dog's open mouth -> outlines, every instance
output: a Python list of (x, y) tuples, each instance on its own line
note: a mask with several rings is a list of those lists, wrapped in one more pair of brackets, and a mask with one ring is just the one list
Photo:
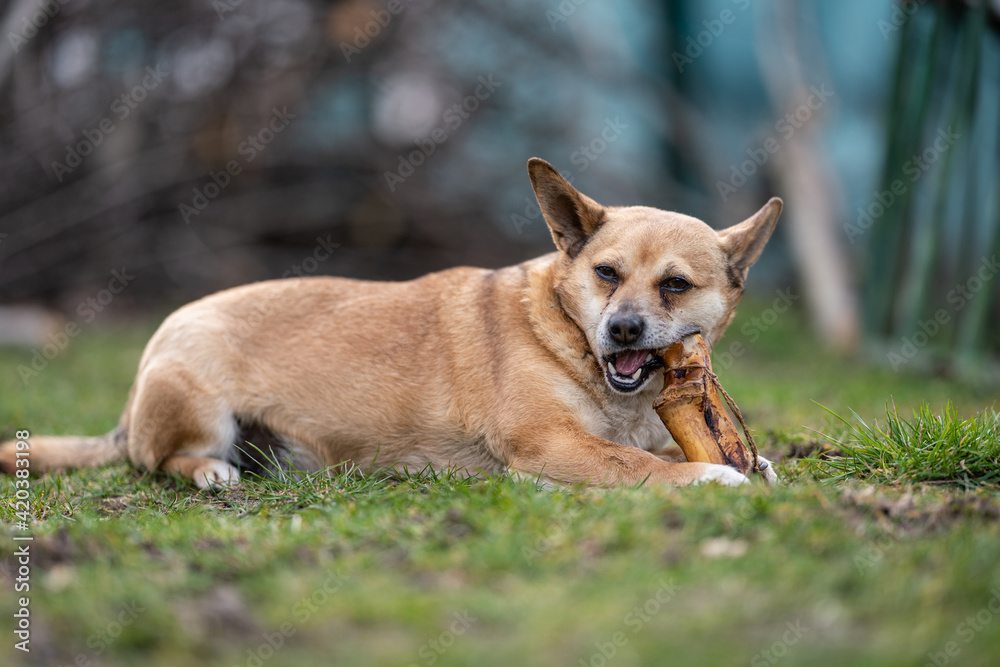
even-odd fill
[(663, 360), (650, 349), (626, 350), (613, 354), (604, 356), (605, 370), (609, 384), (615, 389), (624, 393), (630, 393), (644, 385), (653, 371), (663, 366)]

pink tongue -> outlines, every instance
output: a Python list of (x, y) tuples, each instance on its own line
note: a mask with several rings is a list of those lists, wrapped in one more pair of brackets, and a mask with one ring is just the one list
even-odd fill
[(619, 375), (626, 376), (631, 376), (641, 367), (649, 351), (647, 350), (630, 350), (618, 353), (614, 362), (615, 368)]

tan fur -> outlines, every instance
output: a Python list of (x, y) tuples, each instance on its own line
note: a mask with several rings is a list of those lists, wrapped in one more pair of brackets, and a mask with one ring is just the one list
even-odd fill
[[(191, 478), (200, 486), (237, 481), (236, 469), (226, 462), (246, 423), (258, 425), (290, 446), (297, 465), (314, 469), (350, 461), (364, 469), (374, 464), (417, 469), (455, 467), (473, 475), (510, 471), (555, 483), (636, 484), (646, 480), (683, 484), (709, 479), (738, 484), (743, 476), (721, 466), (685, 462), (675, 448), (664, 449), (669, 437), (650, 405), (662, 384), (662, 370), (654, 371), (642, 389), (627, 395), (611, 390), (604, 371), (608, 317), (624, 305), (645, 318), (649, 340), (662, 347), (697, 328), (713, 343), (721, 336), (742, 293), (743, 281), (773, 228), (782, 204), (775, 198), (746, 222), (719, 233), (694, 218), (644, 207), (605, 208), (577, 192), (546, 162), (533, 158), (528, 172), (559, 251), (503, 270), (456, 268), (398, 284), (323, 277), (269, 281), (231, 289), (189, 304), (169, 316), (147, 344), (119, 429), (118, 448), (113, 435), (88, 440), (51, 438), (31, 440), (32, 470), (99, 464), (122, 455), (143, 469), (162, 468)], [(661, 282), (680, 273), (694, 286), (685, 293), (663, 295)], [(613, 265), (622, 278), (615, 288), (594, 274), (598, 262)], [(0, 446), (0, 468), (11, 469), (12, 444)]]

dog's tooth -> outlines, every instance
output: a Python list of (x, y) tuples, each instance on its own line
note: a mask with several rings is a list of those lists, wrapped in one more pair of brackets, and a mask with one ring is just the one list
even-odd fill
[(640, 368), (630, 377), (634, 380), (638, 380), (642, 373), (642, 369)]
[(610, 360), (608, 363), (608, 368), (610, 372), (614, 375), (618, 373), (617, 372), (612, 362)]

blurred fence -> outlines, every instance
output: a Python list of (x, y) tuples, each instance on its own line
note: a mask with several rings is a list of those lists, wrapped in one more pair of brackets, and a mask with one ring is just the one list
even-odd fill
[(997, 14), (981, 3), (948, 2), (904, 5), (897, 20), (900, 35), (896, 57), (893, 94), (888, 115), (888, 146), (881, 184), (844, 227), (849, 239), (865, 248), (864, 308), (870, 335), (889, 341), (888, 362), (895, 368), (911, 363), (924, 348), (937, 354), (920, 354), (925, 365), (946, 366), (955, 361), (973, 368), (988, 354), (1000, 354), (1000, 262), (1000, 33)]
[[(16, 0), (4, 7), (0, 60), (0, 302), (42, 302), (67, 309), (123, 267), (136, 276), (115, 306), (159, 309), (233, 284), (297, 273), (399, 279), (458, 264), (503, 266), (552, 248), (524, 172), (527, 157), (544, 156), (587, 194), (607, 204), (644, 204), (691, 213), (719, 228), (739, 221), (776, 193), (788, 204), (777, 234), (754, 272), (749, 287), (768, 290), (796, 283), (821, 339), (842, 349), (855, 349), (861, 335), (893, 345), (920, 328), (956, 279), (996, 242), (996, 10), (954, 2), (735, 0), (504, 1), (468, 0), (184, 0), (172, 3), (129, 0)], [(970, 355), (997, 352), (995, 287), (992, 283), (934, 339), (933, 346)], [(966, 128), (918, 183), (897, 196), (891, 189), (908, 156), (949, 126)], [(869, 225), (861, 215), (876, 204), (886, 207)]]
[(643, 201), (653, 191), (665, 205), (672, 190), (660, 177), (658, 144), (667, 133), (654, 66), (636, 68), (633, 59), (651, 63), (660, 21), (626, 31), (619, 17), (639, 19), (657, 10), (632, 1), (621, 9), (594, 7), (574, 32), (560, 12), (533, 3), (353, 1), (324, 4), (296, 0), (153, 3), (92, 0), (88, 3), (18, 3), (8, 8), (6, 33), (19, 36), (0, 67), (5, 102), (0, 107), (0, 229), (3, 233), (0, 299), (50, 298), (101, 277), (122, 262), (141, 274), (132, 293), (179, 300), (237, 283), (281, 275), (323, 237), (341, 248), (318, 272), (392, 279), (462, 263), (501, 266), (551, 249), (549, 238), (533, 201), (524, 166), (528, 156), (541, 155), (594, 187), (593, 195), (617, 203)]

